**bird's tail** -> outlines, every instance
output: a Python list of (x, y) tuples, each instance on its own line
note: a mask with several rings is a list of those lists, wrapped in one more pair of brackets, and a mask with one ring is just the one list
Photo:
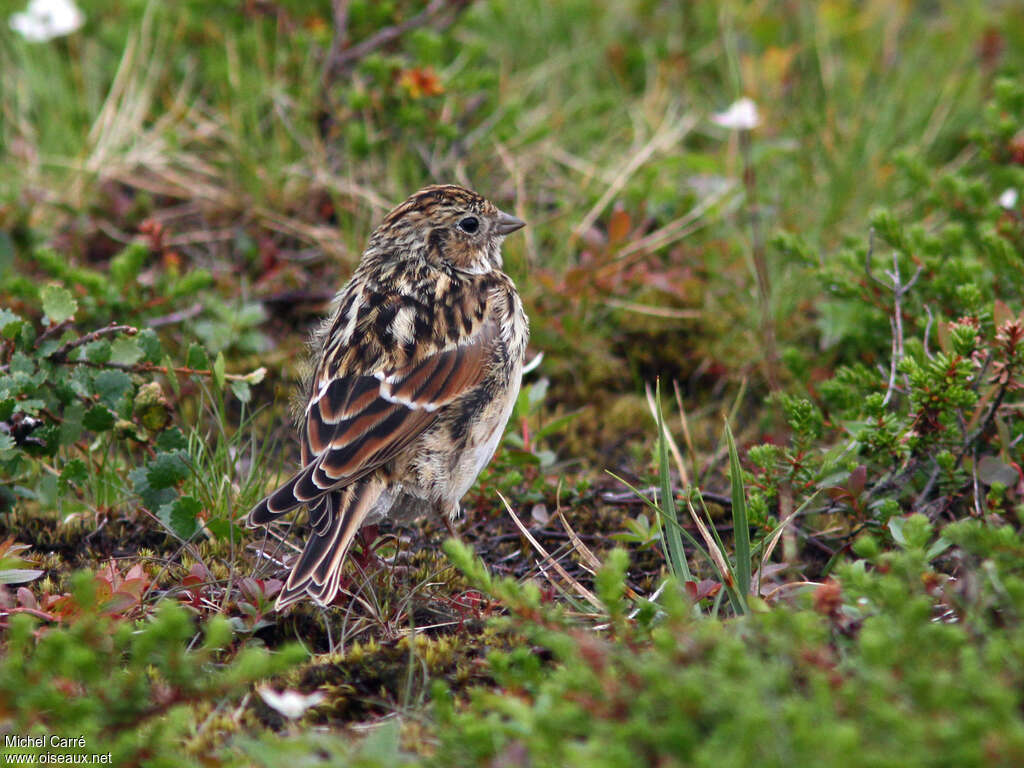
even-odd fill
[(339, 588), (342, 563), (355, 535), (385, 488), (382, 481), (371, 476), (354, 482), (342, 489), (327, 493), (309, 510), (310, 533), (304, 549), (276, 602), (276, 608), (279, 612), (308, 594), (319, 605), (328, 605), (334, 600)]

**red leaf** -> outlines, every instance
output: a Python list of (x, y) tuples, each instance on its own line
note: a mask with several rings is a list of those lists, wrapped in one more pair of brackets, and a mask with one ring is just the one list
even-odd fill
[(865, 465), (860, 465), (851, 473), (847, 487), (854, 498), (859, 497), (865, 488), (867, 471)]
[(620, 209), (616, 209), (611, 214), (608, 225), (608, 236), (610, 244), (617, 244), (623, 242), (627, 237), (630, 231), (631, 225), (631, 220), (629, 214), (624, 210)]

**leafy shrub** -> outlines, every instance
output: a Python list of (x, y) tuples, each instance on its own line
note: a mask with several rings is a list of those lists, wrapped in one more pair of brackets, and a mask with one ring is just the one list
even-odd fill
[[(123, 317), (142, 319), (140, 307), (153, 305), (139, 295), (139, 273), (148, 250), (132, 244), (111, 260), (109, 277), (91, 269), (77, 268), (47, 250), (40, 251), (40, 266), (55, 278), (42, 287), (22, 276), (10, 277), (1, 287), (23, 300), (29, 312), (37, 306), (43, 313), (39, 325), (9, 309), (0, 309), (0, 471), (8, 479), (0, 500), (5, 508), (28, 502), (44, 509), (108, 509), (121, 505), (132, 492), (177, 536), (186, 539), (197, 532), (203, 506), (198, 498), (182, 490), (193, 477), (194, 463), (185, 434), (173, 424), (180, 376), (209, 380), (217, 393), (229, 388), (242, 403), (249, 401), (249, 387), (263, 379), (263, 369), (244, 376), (227, 374), (223, 352), (211, 361), (205, 347), (193, 341), (184, 353), (185, 365), (177, 365), (153, 328), (139, 329), (122, 321)], [(160, 269), (151, 290), (166, 291), (162, 300), (179, 300), (210, 280), (201, 271), (182, 276)], [(101, 321), (106, 324), (90, 331), (81, 330)]]
[[(831, 296), (822, 306), (822, 336), (849, 363), (837, 369), (834, 376), (807, 389), (806, 397), (782, 396), (780, 401), (793, 437), (788, 445), (764, 445), (751, 450), (754, 516), (768, 521), (775, 512), (781, 488), (787, 488), (799, 502), (815, 491), (824, 491), (832, 500), (817, 512), (841, 513), (846, 519), (845, 541), (862, 526), (880, 530), (890, 516), (911, 510), (955, 517), (1011, 514), (1020, 497), (1021, 438), (1024, 425), (1015, 415), (1024, 371), (1024, 314), (1019, 313), (1024, 292), (1022, 251), (1024, 223), (1016, 191), (1024, 188), (1024, 173), (1014, 126), (1024, 124), (1024, 85), (1005, 80), (996, 84), (993, 98), (972, 138), (970, 161), (954, 171), (935, 175), (913, 153), (904, 153), (899, 161), (910, 202), (907, 210), (876, 212), (870, 242), (843, 250), (818, 271)], [(819, 264), (796, 238), (786, 235), (776, 241), (783, 249)]]
[[(70, 621), (65, 625), (43, 626), (28, 612), (12, 611), (5, 634), (5, 652), (0, 658), (0, 693), (3, 699), (2, 715), (7, 733), (36, 736), (44, 734), (85, 738), (80, 754), (111, 754), (111, 765), (185, 765), (181, 742), (196, 735), (195, 707), (204, 703), (223, 704), (245, 691), (254, 682), (277, 674), (303, 659), (307, 653), (297, 646), (287, 646), (272, 654), (254, 647), (227, 656), (234, 641), (228, 619), (216, 616), (203, 626), (203, 643), (197, 644), (198, 632), (186, 610), (170, 601), (160, 602), (151, 619), (135, 622), (114, 619), (105, 610), (100, 583), (87, 573), (78, 573), (74, 579), (74, 589), (56, 608)], [(39, 754), (56, 751), (47, 742), (43, 747), (28, 747), (20, 752)]]
[[(440, 746), (432, 765), (466, 765), (500, 761), (541, 766), (649, 764), (727, 766), (850, 765), (1016, 765), (1024, 758), (1024, 665), (1021, 602), (1024, 598), (1024, 560), (1018, 556), (1024, 541), (1013, 527), (992, 528), (974, 520), (947, 526), (938, 540), (924, 516), (907, 518), (898, 549), (841, 567), (839, 581), (822, 584), (796, 602), (727, 622), (695, 617), (690, 603), (673, 583), (657, 605), (640, 601), (635, 623), (624, 621), (625, 557), (613, 552), (597, 582), (611, 622), (602, 630), (584, 628), (560, 611), (544, 607), (530, 588), (492, 579), (464, 546), (448, 545), (453, 560), (482, 589), (501, 597), (513, 614), (505, 623), (524, 633), (529, 642), (518, 650), (491, 654), (489, 661), (498, 689), (474, 691), (467, 703), (454, 703), (442, 685), (434, 689)], [(954, 541), (961, 571), (952, 579), (931, 563)], [(547, 663), (538, 648), (552, 654)]]

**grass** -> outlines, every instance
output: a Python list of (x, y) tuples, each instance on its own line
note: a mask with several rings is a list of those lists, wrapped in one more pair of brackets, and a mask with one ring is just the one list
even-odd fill
[[(102, 652), (97, 632), (76, 623), (79, 609), (113, 633), (168, 625), (188, 649), (209, 621), (219, 642), (193, 657), (167, 642), (154, 685), (179, 661), (232, 676), (231, 696), (180, 686), (166, 702), (171, 734), (187, 734), (189, 758), (273, 762), (324, 752), (361, 764), (599, 764), (633, 742), (651, 759), (792, 764), (813, 754), (808, 718), (825, 711), (833, 759), (877, 766), (884, 749), (854, 750), (849, 734), (877, 737), (933, 718), (949, 727), (938, 736), (899, 730), (926, 757), (983, 738), (995, 764), (1020, 755), (1019, 715), (1002, 735), (949, 708), (923, 679), (928, 664), (902, 653), (905, 637), (922, 632), (935, 668), (974, 681), (1016, 654), (1019, 568), (998, 553), (1017, 552), (1018, 358), (1010, 322), (1021, 312), (1013, 280), (975, 269), (971, 239), (1018, 236), (985, 184), (1022, 185), (1016, 162), (997, 158), (1019, 132), (1011, 97), (999, 97), (998, 76), (1020, 77), (1024, 17), (1011, 3), (609, 2), (478, 1), (416, 29), (332, 75), (325, 68), (337, 9), (346, 8), (350, 45), (424, 10), (426, 2), (174, 4), (91, 1), (79, 34), (31, 45), (0, 24), (0, 397), (1, 535), (32, 546), (3, 568), (45, 568), (47, 577), (2, 592), (0, 641), (16, 631)], [(297, 461), (288, 405), (305, 336), (354, 265), (367, 236), (389, 206), (428, 181), (466, 182), (530, 223), (505, 245), (506, 265), (525, 296), (540, 367), (528, 375), (502, 450), (466, 499), (465, 546), (445, 545), (438, 520), (384, 528), (354, 556), (343, 609), (270, 612), (292, 536), (285, 526), (264, 540), (239, 527), (242, 514)], [(861, 274), (871, 225), (877, 230), (876, 275), (896, 256), (904, 282), (918, 265), (929, 270), (901, 308), (908, 362), (889, 368), (894, 293)], [(273, 686), (326, 694), (326, 702), (291, 720), (254, 692), (271, 673)], [(1010, 683), (949, 698), (986, 714), (1018, 712)], [(755, 100), (762, 123), (745, 137), (710, 120), (742, 95)], [(296, 665), (235, 667), (247, 646), (278, 651), (296, 639), (310, 655)], [(105, 695), (84, 662), (56, 683), (90, 700)], [(46, 712), (0, 710), (0, 728), (52, 728)], [(94, 711), (86, 732), (124, 748), (131, 738)], [(77, 567), (99, 573), (101, 601), (79, 606)], [(755, 738), (782, 710), (787, 729), (760, 752)], [(194, 633), (162, 607), (161, 595), (188, 605)], [(653, 709), (661, 696), (686, 716), (663, 723)], [(858, 688), (872, 701), (896, 696), (904, 710), (858, 704)], [(932, 629), (930, 617), (952, 611), (964, 626)], [(19, 612), (43, 618), (35, 630), (6, 620)], [(978, 520), (943, 528), (966, 504)], [(147, 674), (129, 652), (128, 682)], [(22, 412), (43, 423), (23, 436)], [(116, 320), (137, 332), (101, 331)], [(157, 729), (165, 712), (141, 713)]]

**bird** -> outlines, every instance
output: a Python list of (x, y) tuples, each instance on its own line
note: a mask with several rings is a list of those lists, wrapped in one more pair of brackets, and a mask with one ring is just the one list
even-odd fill
[(518, 396), (530, 325), (514, 281), (503, 270), (502, 241), (526, 224), (468, 188), (451, 184), (426, 186), (389, 212), (371, 235), (355, 271), (335, 297), (329, 315), (310, 338), (309, 373), (302, 384), (296, 416), (300, 447), (300, 468), (247, 513), (249, 528), (265, 525), (303, 506), (308, 510), (308, 538), (276, 600), (278, 612), (307, 597), (320, 606), (329, 606), (339, 594), (343, 560), (361, 526), (385, 518), (434, 513), (454, 520), (460, 513), (460, 501), (495, 453)]

